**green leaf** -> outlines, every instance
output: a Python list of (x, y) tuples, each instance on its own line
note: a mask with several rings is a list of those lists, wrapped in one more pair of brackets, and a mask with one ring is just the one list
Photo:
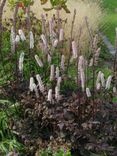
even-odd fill
[(49, 11), (53, 10), (53, 6), (52, 8), (44, 8), (43, 7), (44, 11)]
[(112, 100), (113, 103), (117, 103), (117, 97), (114, 97)]
[(47, 0), (39, 0), (41, 1), (41, 5), (43, 5), (47, 3), (49, 1)]

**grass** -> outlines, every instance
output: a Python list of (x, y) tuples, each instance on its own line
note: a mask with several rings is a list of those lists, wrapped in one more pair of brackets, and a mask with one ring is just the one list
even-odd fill
[(103, 21), (105, 24), (105, 29), (104, 27), (103, 31), (107, 36), (111, 42), (113, 44), (114, 44), (115, 38), (115, 29), (117, 26), (117, 11), (115, 11), (117, 7), (117, 1), (115, 0), (103, 0), (103, 6), (107, 14), (104, 18), (104, 21)]

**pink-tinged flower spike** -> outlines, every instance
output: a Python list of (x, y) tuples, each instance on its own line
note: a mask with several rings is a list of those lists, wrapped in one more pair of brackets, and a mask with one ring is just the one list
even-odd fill
[(60, 74), (59, 67), (56, 67), (56, 72), (55, 70), (56, 76), (56, 78), (58, 78)]
[(52, 95), (52, 89), (49, 89), (48, 93), (48, 97), (47, 102), (48, 100), (51, 104), (53, 98)]
[(113, 93), (117, 93), (117, 88), (115, 87), (113, 87)]
[(79, 56), (78, 69), (79, 73), (82, 69), (83, 71), (85, 66), (85, 61), (83, 56), (81, 56), (83, 55)]
[(48, 55), (48, 63), (51, 64), (52, 58), (49, 53)]
[(100, 79), (101, 77), (101, 83), (102, 87), (105, 87), (105, 82), (104, 73), (101, 73)]
[(54, 70), (54, 65), (51, 65), (50, 74), (50, 81), (53, 81), (54, 79), (54, 74), (55, 70), (54, 72), (55, 68)]
[(86, 88), (86, 94), (88, 98), (91, 97), (91, 93), (89, 88)]
[(32, 87), (33, 85), (33, 90), (35, 93), (37, 98), (39, 98), (39, 95), (37, 87), (35, 83), (33, 83)]
[(61, 81), (62, 83), (62, 78), (60, 77), (58, 77), (57, 81), (57, 85), (60, 89)]
[(14, 52), (15, 48), (15, 33), (13, 29), (13, 26), (11, 29), (10, 39), (11, 45), (11, 51)]
[(59, 36), (59, 41), (63, 41), (64, 39), (64, 33), (63, 29), (60, 29)]
[(14, 43), (15, 41), (15, 32), (13, 30), (13, 26), (11, 29), (11, 33), (10, 37), (11, 43)]
[(49, 26), (50, 38), (53, 38), (53, 18), (51, 18), (49, 22)]
[(77, 58), (77, 46), (75, 41), (72, 41), (72, 47), (73, 57), (74, 59)]
[(93, 48), (96, 49), (97, 49), (98, 39), (98, 35), (96, 34), (93, 41)]
[(16, 35), (15, 42), (17, 45), (20, 41), (20, 39), (19, 35)]
[(108, 89), (109, 90), (111, 86), (112, 78), (111, 74), (107, 79), (106, 84), (105, 90), (106, 89)]
[(37, 73), (36, 78), (38, 82), (39, 88), (41, 93), (44, 93), (45, 90), (44, 85), (39, 74), (38, 75)]
[(85, 89), (85, 77), (84, 70), (81, 70), (80, 73), (81, 83), (82, 91), (86, 90)]
[(34, 36), (31, 30), (30, 33), (30, 49), (33, 49), (34, 47)]
[(47, 40), (44, 34), (41, 35), (41, 40), (42, 40), (45, 48), (47, 48), (48, 44), (47, 45)]
[(96, 82), (96, 86), (99, 82), (100, 84), (101, 78), (101, 76), (102, 72), (100, 71), (99, 70)]
[(26, 38), (24, 34), (23, 30), (19, 29), (19, 31), (18, 32), (20, 37), (23, 42), (24, 40), (25, 42)]
[(99, 84), (98, 82), (96, 85), (96, 90), (100, 90), (101, 86), (100, 82)]
[(98, 48), (96, 51), (95, 56), (94, 60), (95, 59), (94, 63), (96, 66), (98, 62), (101, 49), (102, 48)]
[(33, 91), (33, 87), (34, 79), (35, 78), (31, 77), (30, 78), (29, 88), (31, 92)]
[(57, 101), (58, 103), (60, 99), (60, 89), (57, 85), (55, 88), (55, 98)]
[(46, 27), (46, 19), (44, 14), (41, 14), (42, 22), (42, 32), (45, 33), (46, 29), (45, 31)]
[(23, 65), (24, 57), (24, 53), (23, 51), (20, 55), (19, 60), (19, 72), (22, 73), (23, 73)]
[(53, 47), (56, 48), (58, 44), (58, 39), (55, 39), (53, 43)]
[(43, 67), (43, 63), (42, 62), (39, 58), (38, 55), (35, 55), (35, 59), (37, 63), (40, 67)]
[(89, 67), (92, 67), (93, 65), (93, 58), (91, 58), (89, 65)]
[(61, 68), (64, 72), (65, 66), (65, 56), (63, 54), (61, 57)]

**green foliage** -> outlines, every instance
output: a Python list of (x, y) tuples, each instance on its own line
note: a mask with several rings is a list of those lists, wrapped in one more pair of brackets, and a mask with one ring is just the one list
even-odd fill
[(8, 0), (9, 3), (11, 7), (14, 7), (16, 4), (17, 3), (24, 5), (26, 7), (30, 5), (33, 5), (34, 1), (35, 0)]
[(19, 106), (17, 105), (19, 104), (15, 104), (7, 100), (0, 100), (0, 107), (2, 108), (0, 112), (0, 153), (1, 155), (5, 155), (11, 151), (14, 151), (14, 149), (17, 151), (22, 151), (23, 149), (23, 145), (17, 141), (16, 137), (15, 136), (12, 131), (11, 129), (10, 131), (9, 124), (9, 120), (11, 116), (15, 117), (17, 115), (16, 112), (17, 114), (16, 109), (16, 105)]
[(65, 151), (67, 150), (64, 151), (63, 149), (61, 149), (54, 153), (49, 149), (47, 149), (45, 150), (40, 152), (40, 156), (71, 156), (71, 152), (69, 150)]
[[(52, 6), (52, 8), (44, 8), (45, 11), (47, 11), (58, 8), (61, 9), (63, 9), (67, 12), (65, 13), (70, 13), (70, 11), (67, 6), (66, 4), (67, 0), (50, 0), (50, 2)], [(42, 5), (47, 3), (49, 1), (47, 0), (40, 0)]]

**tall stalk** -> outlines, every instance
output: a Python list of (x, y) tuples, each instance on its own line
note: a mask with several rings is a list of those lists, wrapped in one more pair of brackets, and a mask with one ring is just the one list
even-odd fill
[[(14, 9), (13, 20), (13, 29), (14, 37), (16, 37), (16, 31), (17, 17), (18, 12), (19, 6), (18, 8), (18, 4), (17, 2)], [(16, 70), (15, 68), (16, 72), (16, 76), (15, 73), (13, 74), (15, 75), (17, 80), (18, 80), (18, 58), (16, 48), (16, 44), (14, 43), (11, 49), (11, 54), (15, 54), (16, 52)]]
[(3, 62), (3, 58), (2, 49), (2, 40), (3, 28), (2, 24), (3, 10), (6, 3), (6, 0), (2, 0), (0, 7), (0, 58), (1, 62)]
[(76, 10), (75, 8), (74, 13), (72, 23), (70, 35), (69, 44), (69, 54), (68, 59), (67, 70), (67, 74), (68, 72), (70, 63), (71, 51), (71, 43), (73, 39), (73, 32), (74, 26), (76, 15)]
[(117, 32), (116, 32), (115, 45), (115, 54), (113, 68), (114, 76), (114, 80), (116, 84), (114, 85), (117, 85), (117, 81), (116, 83), (117, 79)]
[(95, 49), (93, 45), (93, 37), (91, 29), (90, 29), (87, 17), (86, 16), (85, 20), (87, 28), (89, 35), (91, 44), (91, 48), (93, 57), (92, 56), (93, 60), (92, 72), (93, 74), (93, 92), (92, 96), (93, 102), (92, 100), (93, 104), (93, 116), (94, 114), (96, 109), (95, 100), (95, 77), (96, 79), (95, 70)]
[[(33, 74), (30, 72), (32, 72), (31, 61), (32, 56), (30, 46), (30, 36), (31, 26), (30, 13), (30, 5), (26, 8), (27, 10), (26, 14), (27, 13), (26, 21), (28, 34), (28, 38), (29, 48), (28, 47), (29, 55), (29, 68), (30, 74)], [(31, 76), (31, 75), (30, 75), (30, 76)]]
[[(16, 37), (16, 31), (17, 17), (18, 12), (19, 6), (18, 8), (18, 4), (17, 2), (14, 10), (13, 19), (13, 31)], [(16, 45), (14, 44), (11, 50), (11, 53), (15, 53), (16, 49)]]

